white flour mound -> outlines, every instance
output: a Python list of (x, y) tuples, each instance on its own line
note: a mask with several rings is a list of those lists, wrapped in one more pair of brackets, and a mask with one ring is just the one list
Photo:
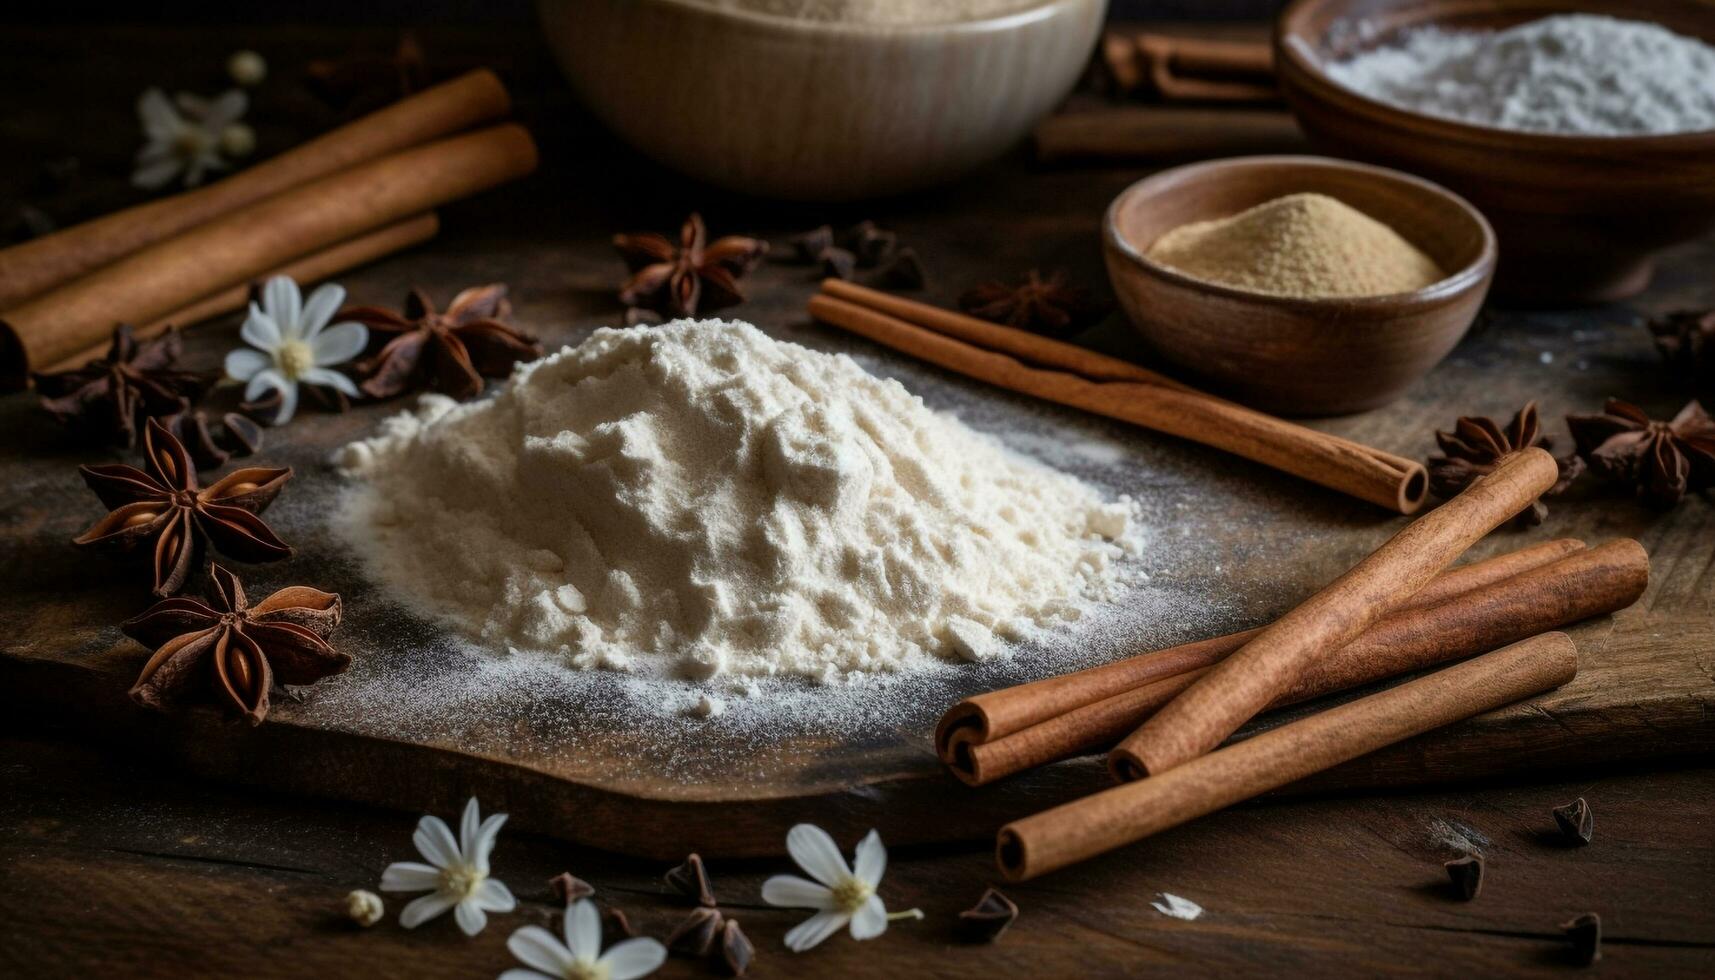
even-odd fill
[(1471, 123), (1507, 129), (1581, 135), (1646, 135), (1715, 129), (1715, 47), (1651, 23), (1595, 15), (1571, 14), (1543, 18), (1497, 32), (1448, 31), (1429, 27), (1408, 32), (1397, 42), (1325, 67), (1331, 78), (1356, 91), (1403, 108)]
[(1113, 599), (1127, 581), (1139, 531), (1130, 498), (1108, 502), (1082, 482), (1010, 452), (951, 417), (933, 412), (897, 382), (871, 376), (850, 359), (776, 341), (747, 323), (710, 320), (597, 332), (582, 344), (521, 367), (496, 398), (460, 405), (438, 395), (383, 423), (379, 436), (344, 447), (337, 462), (362, 482), (343, 509), (343, 530), (378, 580), (488, 647), (558, 652), (576, 666), (692, 680), (786, 675), (834, 682), (956, 658), (979, 661), (1005, 653), (1003, 642), (1036, 623), (1078, 616), (1083, 601)]

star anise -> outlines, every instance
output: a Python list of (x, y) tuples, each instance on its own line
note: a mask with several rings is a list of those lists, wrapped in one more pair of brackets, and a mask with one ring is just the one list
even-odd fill
[(241, 561), (264, 562), (289, 557), (293, 552), (258, 516), (273, 500), (292, 474), (291, 469), (253, 467), (236, 470), (205, 488), (200, 488), (192, 459), (183, 445), (156, 419), (148, 419), (143, 440), (147, 472), (122, 463), (79, 467), (86, 483), (112, 512), (75, 539), (74, 544), (100, 546), (128, 553), (152, 542), (155, 595), (165, 597), (179, 590), (200, 558), (206, 539), (218, 552)]
[(505, 376), (516, 363), (542, 356), (541, 342), (501, 322), (512, 313), (505, 284), (495, 283), (462, 290), (444, 312), (439, 312), (421, 289), (412, 289), (400, 314), (380, 307), (353, 307), (341, 311), (338, 317), (363, 323), (371, 330), (371, 343), (382, 345), (376, 353), (357, 364), (358, 373), (367, 377), (359, 386), (366, 395), (379, 400), (419, 388), (432, 389), (463, 400), (481, 393), (485, 377)]
[(1094, 299), (1086, 289), (1069, 284), (1066, 272), (1058, 270), (1044, 278), (1037, 270), (1031, 270), (1022, 281), (1010, 284), (996, 280), (981, 284), (966, 291), (959, 299), (959, 305), (965, 312), (977, 317), (1010, 326), (1048, 334), (1065, 334), (1091, 324), (1106, 314), (1108, 307)]
[(1608, 399), (1602, 414), (1566, 418), (1579, 452), (1595, 472), (1609, 479), (1633, 483), (1638, 497), (1650, 507), (1671, 508), (1689, 491), (1696, 492), (1715, 486), (1715, 423), (1697, 401), (1689, 402), (1670, 422), (1655, 421), (1635, 405), (1616, 399)]
[(709, 244), (701, 216), (693, 212), (682, 225), (677, 245), (660, 233), (619, 234), (612, 241), (632, 274), (619, 291), (619, 299), (628, 306), (653, 310), (667, 316), (689, 316), (738, 304), (745, 298), (737, 281), (760, 262), (770, 246), (764, 240), (740, 236), (724, 236)]
[(170, 329), (152, 340), (139, 342), (128, 324), (116, 327), (106, 356), (66, 372), (33, 375), (42, 406), (60, 422), (100, 440), (126, 449), (134, 446), (138, 428), (146, 418), (172, 413), (185, 401), (199, 400), (215, 379), (209, 376), (175, 369), (183, 344), (178, 331)]
[(1657, 348), (1670, 367), (1688, 383), (1699, 398), (1715, 403), (1715, 309), (1699, 311), (1677, 311), (1649, 321), (1647, 325), (1652, 334)]
[(267, 716), (272, 684), (306, 685), (347, 669), (352, 658), (331, 648), (326, 637), (341, 620), (340, 596), (301, 586), (285, 588), (250, 606), (238, 577), (217, 563), (210, 568), (209, 602), (182, 596), (165, 599), (121, 626), (125, 634), (154, 649), (129, 695), (143, 706), (165, 711), (183, 699), (198, 679), (208, 682), (216, 699), (237, 710), (255, 725)]
[[(1452, 432), (1437, 431), (1434, 436), (1444, 455), (1430, 457), (1426, 463), (1432, 492), (1444, 499), (1451, 499), (1477, 478), (1492, 471), (1502, 459), (1517, 451), (1534, 446), (1552, 449), (1552, 440), (1541, 432), (1537, 405), (1532, 400), (1516, 413), (1505, 427), (1486, 417), (1459, 417)], [(1585, 469), (1577, 454), (1557, 459), (1560, 467), (1560, 478), (1542, 497), (1547, 498), (1561, 494)], [(1539, 525), (1547, 513), (1547, 508), (1539, 498), (1512, 519), (1520, 528)]]
[(217, 424), (213, 422), (200, 410), (192, 409), (189, 402), (182, 400), (180, 410), (160, 418), (161, 423), (189, 452), (197, 469), (213, 469), (223, 465), (233, 456), (251, 456), (261, 448), (263, 436), (262, 427), (247, 415), (231, 412), (223, 414)]

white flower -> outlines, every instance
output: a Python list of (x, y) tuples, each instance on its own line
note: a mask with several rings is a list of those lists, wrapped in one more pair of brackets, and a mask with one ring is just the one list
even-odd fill
[(297, 284), (287, 276), (275, 276), (264, 284), (261, 307), (252, 302), (240, 336), (257, 350), (242, 348), (229, 352), (224, 365), (228, 377), (247, 384), (243, 398), (252, 402), (269, 390), (279, 391), (282, 400), (274, 424), (287, 423), (296, 411), (299, 382), (332, 387), (348, 396), (357, 398), (359, 391), (348, 377), (328, 367), (354, 358), (368, 343), (368, 331), (361, 323), (349, 322), (326, 325), (344, 301), (345, 291), (338, 284), (324, 284), (303, 301)]
[(412, 839), (427, 863), (397, 862), (386, 867), (380, 885), (382, 892), (431, 892), (408, 903), (400, 914), (400, 924), (411, 929), (451, 908), (461, 931), (472, 937), (486, 926), (486, 912), (511, 912), (517, 902), (504, 884), (489, 877), (489, 856), (506, 815), (499, 813), (479, 822), (478, 801), (472, 797), (464, 811), (458, 841), (454, 840), (446, 823), (434, 816), (423, 816)]
[(248, 107), (248, 97), (240, 90), (231, 90), (212, 100), (184, 93), (171, 100), (158, 88), (150, 88), (139, 99), (137, 108), (147, 141), (137, 155), (133, 183), (143, 188), (156, 189), (164, 186), (182, 173), (185, 186), (195, 186), (201, 182), (207, 171), (227, 169), (228, 163), (221, 155), (222, 139), (228, 129), (236, 126)]
[(601, 950), (601, 923), (594, 904), (586, 898), (569, 906), (564, 911), (564, 943), (540, 926), (528, 926), (515, 930), (506, 944), (516, 958), (533, 969), (510, 969), (501, 974), (499, 980), (633, 980), (657, 971), (666, 959), (667, 951), (661, 943), (651, 938), (633, 938), (616, 943), (603, 954)]
[(815, 914), (786, 933), (786, 946), (795, 952), (807, 951), (850, 922), (851, 937), (860, 941), (881, 936), (891, 919), (924, 917), (919, 910), (889, 914), (875, 891), (885, 871), (887, 856), (878, 834), (873, 829), (856, 847), (854, 868), (849, 868), (834, 841), (826, 832), (811, 824), (795, 825), (787, 835), (787, 850), (794, 860), (815, 882), (791, 875), (773, 876), (764, 883), (761, 897), (770, 904), (783, 907), (817, 909)]

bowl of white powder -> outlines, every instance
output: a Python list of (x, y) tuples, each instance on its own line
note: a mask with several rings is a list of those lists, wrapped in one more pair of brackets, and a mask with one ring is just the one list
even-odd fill
[(825, 202), (871, 198), (946, 182), (1005, 153), (1066, 96), (1087, 64), (1105, 14), (1106, 0), (538, 0), (545, 36), (574, 89), (593, 112), (632, 146), (676, 170), (724, 187), (764, 197)]
[(1276, 64), (1283, 93), (1308, 136), (1334, 154), (1391, 165), (1439, 181), (1474, 203), (1493, 223), (1501, 252), (1494, 291), (1503, 298), (1546, 305), (1614, 300), (1636, 293), (1649, 284), (1657, 252), (1715, 228), (1715, 7), (1671, 0), (1629, 0), (1625, 4), (1570, 0), (1510, 0), (1480, 4), (1437, 2), (1406, 4), (1381, 0), (1296, 0), (1282, 11), (1275, 29)]

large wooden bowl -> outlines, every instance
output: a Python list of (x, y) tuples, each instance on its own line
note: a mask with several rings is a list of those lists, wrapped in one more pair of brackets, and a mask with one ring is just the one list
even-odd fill
[[(1104, 250), (1112, 287), (1135, 327), (1163, 357), (1236, 400), (1283, 415), (1332, 415), (1371, 409), (1393, 400), (1449, 353), (1470, 326), (1487, 292), (1495, 265), (1495, 238), (1481, 214), (1455, 194), (1419, 178), (1373, 166), (1308, 156), (1260, 156), (1203, 162), (1158, 173), (1129, 187), (1112, 202), (1104, 220)], [(1331, 196), (1394, 228), (1450, 273), (1446, 279), (1414, 292), (1374, 297), (1309, 299), (1275, 296), (1202, 282), (1151, 260), (1143, 253), (1164, 233), (1186, 223), (1224, 217), (1286, 194), (1311, 191)]]
[(1386, 164), (1439, 181), (1473, 201), (1495, 226), (1501, 251), (1496, 290), (1501, 297), (1529, 303), (1581, 303), (1619, 299), (1644, 289), (1653, 274), (1653, 257), (1666, 246), (1699, 236), (1715, 225), (1715, 131), (1647, 137), (1582, 137), (1511, 131), (1467, 124), (1408, 111), (1366, 97), (1329, 79), (1320, 66), (1386, 41), (1403, 29), (1430, 24), (1457, 29), (1496, 29), (1564, 12), (1591, 12), (1658, 22), (1674, 31), (1715, 43), (1715, 6), (1683, 0), (1428, 0), (1410, 4), (1381, 0), (1294, 0), (1278, 16), (1274, 41), (1280, 85), (1301, 126), (1320, 147), (1338, 155)]
[(545, 35), (564, 72), (586, 105), (632, 146), (682, 172), (727, 188), (764, 197), (829, 202), (881, 196), (945, 182), (1003, 154), (1066, 96), (1084, 69), (1103, 22), (1107, 0), (1048, 0), (1014, 13), (978, 21), (919, 26), (866, 26), (803, 21), (716, 7), (693, 0), (537, 0)]

